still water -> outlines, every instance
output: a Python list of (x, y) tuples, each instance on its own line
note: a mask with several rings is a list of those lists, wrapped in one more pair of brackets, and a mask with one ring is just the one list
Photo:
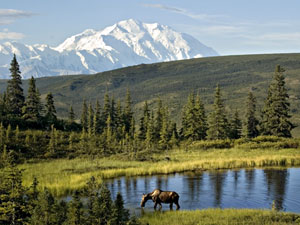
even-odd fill
[[(179, 203), (182, 209), (189, 209), (189, 210), (219, 207), (220, 208), (266, 208), (270, 209), (274, 200), (277, 208), (283, 211), (294, 212), (300, 212), (300, 168), (290, 168), (286, 169), (251, 169), (213, 171), (180, 173), (172, 175), (161, 175), (145, 177), (119, 178), (105, 181), (113, 196), (120, 192), (124, 199), (126, 208), (130, 209), (132, 213), (140, 214), (141, 211), (140, 204), (141, 197), (143, 193), (148, 193), (157, 188), (164, 190), (176, 191), (180, 196)], [(145, 211), (153, 211), (153, 202), (149, 200), (146, 204)], [(163, 203), (163, 210), (169, 210), (169, 206)]]

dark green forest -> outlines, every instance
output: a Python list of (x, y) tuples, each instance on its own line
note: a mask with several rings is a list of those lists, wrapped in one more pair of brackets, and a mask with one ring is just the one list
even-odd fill
[[(134, 110), (130, 91), (127, 89), (124, 100), (116, 99), (105, 92), (102, 106), (99, 100), (92, 102), (83, 101), (80, 115), (75, 114), (72, 105), (70, 106), (67, 119), (57, 117), (54, 97), (50, 91), (43, 102), (34, 78), (30, 79), (26, 97), (24, 93), (18, 62), (15, 56), (11, 63), (11, 78), (8, 82), (6, 90), (0, 97), (0, 148), (3, 162), (8, 159), (15, 163), (19, 163), (25, 160), (34, 159), (74, 157), (81, 155), (88, 155), (107, 156), (112, 154), (125, 153), (130, 157), (137, 158), (140, 152), (146, 151), (150, 153), (173, 148), (186, 141), (240, 139), (241, 138), (254, 138), (260, 135), (265, 135), (288, 138), (293, 137), (291, 132), (295, 126), (291, 121), (289, 95), (285, 83), (285, 70), (277, 64), (273, 73), (273, 78), (269, 85), (267, 96), (264, 100), (261, 112), (257, 112), (257, 101), (254, 93), (250, 91), (244, 101), (244, 105), (240, 107), (246, 109), (244, 114), (240, 113), (238, 108), (233, 111), (228, 111), (222, 95), (221, 86), (217, 83), (212, 109), (209, 113), (200, 93), (190, 92), (185, 104), (180, 110), (181, 120), (179, 124), (173, 118), (167, 105), (158, 97), (154, 109), (150, 107), (147, 101), (144, 102), (142, 112), (139, 117)], [(80, 122), (75, 118), (80, 116)]]
[[(117, 99), (124, 101), (127, 88), (129, 89), (132, 99), (132, 106), (135, 112), (135, 116), (139, 117), (142, 115), (144, 102), (147, 101), (150, 108), (156, 109), (157, 105), (157, 100), (159, 97), (168, 108), (171, 116), (178, 125), (180, 125), (181, 119), (181, 109), (186, 104), (186, 100), (191, 91), (199, 94), (209, 113), (212, 109), (216, 84), (220, 86), (227, 111), (232, 114), (237, 109), (242, 117), (245, 115), (245, 107), (240, 107), (245, 101), (248, 95), (251, 90), (257, 100), (257, 111), (261, 113), (266, 96), (269, 84), (272, 79), (276, 65), (280, 65), (286, 69), (286, 86), (290, 97), (292, 121), (297, 125), (300, 119), (299, 115), (300, 101), (299, 103), (300, 83), (299, 77), (300, 69), (300, 54), (268, 54), (262, 55), (225, 56), (194, 59), (134, 66), (92, 75), (84, 75), (49, 77), (40, 78), (36, 79), (36, 84), (40, 91), (42, 102), (50, 91), (55, 99), (55, 106), (57, 111), (57, 115), (61, 118), (67, 118), (71, 105), (76, 115), (76, 120), (80, 119), (82, 104), (84, 100), (93, 104), (98, 100), (102, 106), (104, 102), (104, 95), (107, 93)], [(2, 93), (6, 90), (7, 80), (2, 80), (0, 83), (0, 89)], [(24, 80), (23, 85), (25, 96), (28, 89), (29, 80)], [(300, 127), (299, 126), (293, 130), (293, 135), (297, 137), (300, 133)]]

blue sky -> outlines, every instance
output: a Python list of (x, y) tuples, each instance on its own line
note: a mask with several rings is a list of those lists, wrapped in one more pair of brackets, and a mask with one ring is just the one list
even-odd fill
[(16, 41), (26, 44), (48, 44), (55, 47), (68, 37), (90, 28), (100, 30), (119, 21), (131, 18), (149, 23), (156, 22), (169, 26), (178, 31), (190, 34), (206, 45), (212, 47), (222, 55), (263, 53), (300, 52), (300, 0), (294, 0), (205, 0), (162, 0), (158, 1), (152, 0), (111, 0), (107, 1), (101, 0), (2, 0), (0, 6), (0, 42), (11, 41)]

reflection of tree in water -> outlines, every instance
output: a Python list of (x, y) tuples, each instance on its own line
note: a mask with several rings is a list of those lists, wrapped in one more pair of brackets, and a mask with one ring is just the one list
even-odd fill
[(266, 179), (269, 197), (270, 195), (275, 202), (276, 209), (281, 210), (283, 210), (283, 207), (284, 197), (286, 189), (286, 185), (288, 178), (289, 173), (287, 169), (278, 170), (272, 169), (265, 169), (264, 172)]
[(234, 186), (234, 196), (236, 197), (238, 192), (237, 191), (238, 185), (238, 181), (240, 177), (241, 170), (234, 170), (233, 172)]
[(255, 170), (251, 169), (247, 170), (245, 172), (245, 177), (246, 179), (248, 192), (253, 189), (253, 187), (255, 180)]
[(126, 177), (125, 180), (126, 194), (128, 198), (130, 197), (131, 183), (131, 178)]
[(220, 172), (212, 173), (209, 174), (210, 180), (211, 183), (214, 188), (215, 196), (214, 208), (215, 207), (221, 207), (222, 194), (223, 188), (224, 183), (225, 173), (224, 171)]
[(162, 189), (162, 177), (160, 176), (155, 177), (157, 178), (156, 181), (156, 188), (158, 189)]
[(157, 176), (156, 179), (156, 188), (159, 189), (164, 190), (164, 191), (168, 189), (169, 176)]
[(133, 186), (133, 191), (136, 192), (137, 192), (137, 181), (136, 177), (134, 177), (132, 178)]
[(144, 180), (144, 190), (147, 191), (149, 190), (149, 182), (147, 177), (145, 177)]
[(189, 199), (192, 200), (198, 200), (200, 196), (201, 192), (201, 188), (203, 177), (203, 173), (196, 174), (194, 173), (188, 173), (187, 176), (188, 191), (189, 195)]

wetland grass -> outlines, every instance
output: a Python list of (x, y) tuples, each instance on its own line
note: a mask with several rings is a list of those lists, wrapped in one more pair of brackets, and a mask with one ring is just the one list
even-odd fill
[(35, 176), (38, 180), (40, 189), (46, 187), (50, 189), (52, 193), (58, 196), (66, 195), (76, 189), (81, 189), (92, 175), (100, 182), (104, 179), (109, 178), (113, 178), (123, 176), (137, 176), (161, 174), (168, 174), (178, 172), (201, 170), (228, 169), (241, 168), (268, 167), (275, 167), (279, 166), (284, 167), (300, 166), (300, 149), (244, 149), (233, 148), (229, 149), (192, 150), (186, 151), (181, 149), (171, 150), (158, 154), (153, 154), (150, 161), (145, 161), (125, 160), (119, 156), (103, 158), (89, 158), (63, 159), (34, 163), (26, 163), (19, 166), (23, 170), (24, 186), (30, 186)]
[(268, 210), (246, 209), (205, 209), (203, 210), (199, 210), (187, 211), (183, 210), (177, 211), (171, 211), (151, 213), (147, 213), (140, 218), (142, 224), (161, 225), (169, 224), (178, 225), (242, 225), (266, 225), (264, 224), (274, 225), (300, 224), (300, 215), (298, 214), (280, 212)]

